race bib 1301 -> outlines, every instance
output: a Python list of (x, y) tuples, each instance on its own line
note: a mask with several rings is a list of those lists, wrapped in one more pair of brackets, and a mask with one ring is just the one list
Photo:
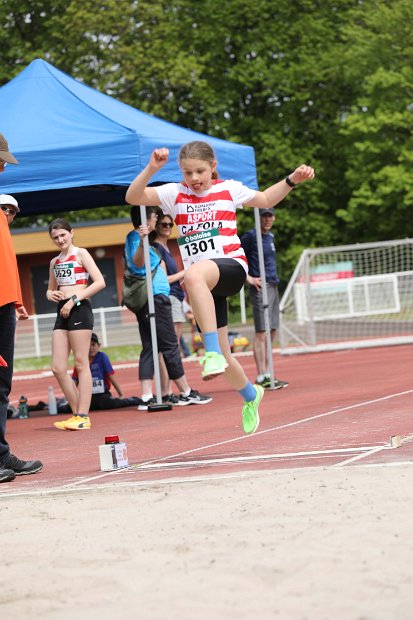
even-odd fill
[(185, 270), (191, 265), (199, 261), (217, 258), (223, 258), (224, 254), (222, 240), (217, 229), (213, 229), (208, 231), (194, 233), (178, 238), (178, 245)]

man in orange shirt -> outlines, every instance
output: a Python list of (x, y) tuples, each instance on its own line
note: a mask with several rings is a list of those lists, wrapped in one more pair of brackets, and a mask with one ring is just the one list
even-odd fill
[[(23, 461), (12, 455), (5, 437), (8, 400), (12, 385), (16, 312), (19, 319), (27, 319), (28, 315), (23, 305), (16, 256), (9, 228), (9, 224), (19, 210), (18, 204), (13, 197), (7, 196), (8, 204), (0, 204), (0, 357), (0, 482), (7, 482), (13, 480), (16, 475), (31, 474), (40, 470), (43, 466), (40, 461)], [(4, 172), (5, 164), (17, 164), (18, 162), (9, 150), (8, 143), (4, 136), (0, 132), (0, 172)]]

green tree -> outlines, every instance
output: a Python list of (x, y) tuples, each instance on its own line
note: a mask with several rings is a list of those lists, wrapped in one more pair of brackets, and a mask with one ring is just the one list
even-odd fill
[(347, 205), (338, 210), (338, 215), (348, 226), (348, 240), (367, 241), (400, 238), (413, 234), (411, 211), (413, 200), (413, 178), (411, 172), (411, 165), (413, 161), (413, 43), (411, 33), (413, 25), (413, 4), (407, 0), (376, 3), (372, 11), (366, 12), (355, 23), (346, 27), (346, 39), (351, 44), (343, 54), (343, 70), (348, 81), (360, 83), (359, 93), (343, 122), (342, 134), (346, 139), (346, 178), (351, 192)]
[[(280, 273), (287, 280), (302, 249), (306, 247), (404, 236), (411, 226), (407, 215), (413, 191), (408, 166), (411, 160), (412, 81), (411, 4), (408, 0), (336, 0), (329, 2), (318, 0), (205, 0), (201, 3), (190, 0), (63, 0), (20, 0), (0, 0), (0, 18), (4, 27), (0, 34), (0, 83), (4, 83), (35, 57), (42, 57), (82, 81), (129, 104), (167, 120), (220, 138), (251, 144), (255, 149), (260, 188), (268, 186), (304, 161), (316, 168), (316, 181), (294, 190), (278, 210), (277, 221)], [(254, 225), (253, 215), (246, 210), (238, 216), (241, 233)], [(95, 214), (112, 217), (124, 212), (103, 209)]]
[(35, 58), (42, 57), (46, 60), (50, 60), (51, 56), (48, 52), (48, 42), (53, 35), (55, 24), (52, 18), (61, 18), (65, 13), (67, 4), (66, 0), (20, 0), (16, 3), (12, 0), (0, 0), (0, 60), (0, 85), (5, 84)]
[[(99, 20), (95, 19), (96, 3), (87, 0), (83, 3), (71, 2), (64, 16), (55, 18), (59, 23), (53, 42), (58, 65), (74, 75), (80, 75), (90, 84), (142, 109), (179, 124), (226, 139), (252, 144), (256, 150), (260, 187), (266, 187), (304, 161), (312, 163), (317, 170), (317, 183), (297, 191), (279, 212), (280, 257), (289, 270), (303, 247), (330, 242), (337, 234), (336, 208), (347, 204), (342, 179), (344, 165), (339, 130), (343, 112), (351, 104), (351, 89), (342, 83), (341, 77), (332, 60), (340, 38), (340, 30), (355, 2), (342, 1), (335, 12), (323, 3), (302, 0), (293, 4), (286, 0), (275, 4), (270, 0), (230, 0), (226, 3), (216, 0), (199, 3), (181, 0), (171, 5), (167, 2), (113, 3), (104, 3), (106, 8)], [(248, 215), (239, 217), (241, 231), (249, 225)], [(119, 3), (125, 17), (119, 20)]]

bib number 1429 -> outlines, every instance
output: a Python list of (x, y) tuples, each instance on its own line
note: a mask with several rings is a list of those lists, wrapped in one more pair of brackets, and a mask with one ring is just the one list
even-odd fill
[(217, 229), (212, 229), (214, 230), (195, 233), (178, 238), (178, 243), (184, 267), (186, 269), (192, 264), (201, 260), (224, 257), (222, 242), (222, 240)]

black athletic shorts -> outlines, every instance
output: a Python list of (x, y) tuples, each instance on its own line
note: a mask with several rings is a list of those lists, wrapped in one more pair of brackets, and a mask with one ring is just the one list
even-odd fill
[(75, 305), (70, 312), (69, 316), (65, 318), (60, 315), (60, 311), (63, 306), (69, 299), (65, 299), (58, 302), (57, 311), (57, 318), (53, 329), (55, 330), (59, 329), (68, 331), (85, 330), (93, 330), (94, 323), (94, 319), (91, 304), (89, 299), (81, 300), (80, 305)]
[(246, 272), (239, 262), (231, 258), (219, 258), (217, 259), (212, 259), (218, 266), (220, 274), (218, 283), (211, 291), (214, 299), (217, 324), (218, 328), (224, 327), (228, 325), (228, 306), (227, 297), (237, 294), (242, 288), (246, 280)]

